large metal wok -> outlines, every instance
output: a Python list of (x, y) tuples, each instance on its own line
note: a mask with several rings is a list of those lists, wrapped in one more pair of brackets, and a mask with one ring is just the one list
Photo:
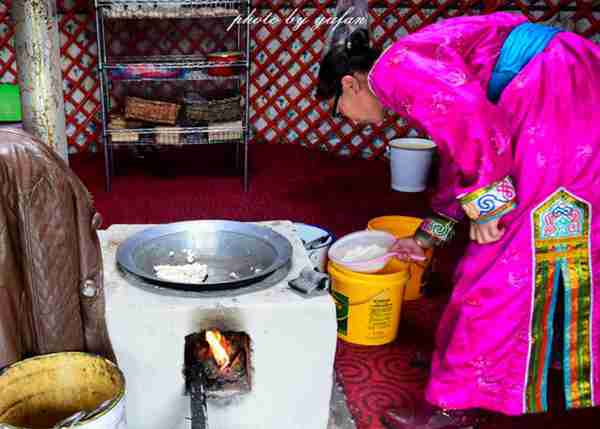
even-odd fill
[[(167, 224), (148, 228), (130, 237), (120, 245), (117, 251), (117, 262), (120, 268), (152, 284), (168, 288), (192, 291), (210, 291), (240, 288), (260, 281), (285, 265), (291, 260), (292, 246), (286, 238), (270, 228), (247, 223), (228, 221), (203, 220)], [(156, 277), (155, 265), (183, 265), (192, 262), (187, 258), (193, 253), (193, 262), (208, 265), (208, 275), (205, 281), (193, 283), (176, 283)]]

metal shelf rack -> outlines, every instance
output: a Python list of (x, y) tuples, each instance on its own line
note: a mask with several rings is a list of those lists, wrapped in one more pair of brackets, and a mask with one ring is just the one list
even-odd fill
[[(236, 166), (243, 176), (243, 187), (247, 192), (249, 179), (248, 168), (249, 113), (250, 33), (248, 23), (236, 24), (232, 30), (237, 43), (234, 50), (242, 52), (242, 58), (236, 62), (208, 61), (204, 55), (174, 55), (116, 56), (110, 54), (106, 36), (108, 22), (119, 20), (189, 20), (218, 18), (222, 20), (231, 20), (247, 16), (251, 9), (251, 0), (95, 0), (98, 49), (98, 68), (100, 77), (102, 134), (105, 158), (106, 190), (111, 190), (115, 159), (114, 150), (119, 147), (152, 146), (164, 148), (205, 144), (236, 143)], [(235, 86), (240, 93), (244, 82), (242, 113), (240, 121), (202, 125), (191, 124), (187, 121), (178, 121), (176, 125), (157, 124), (154, 129), (145, 124), (135, 128), (109, 128), (109, 119), (112, 111), (111, 94), (113, 82), (145, 82), (154, 84), (163, 82), (180, 81), (235, 82)], [(210, 69), (224, 66), (237, 70), (232, 76), (217, 76), (208, 74)], [(127, 141), (126, 135), (135, 135), (135, 141)]]

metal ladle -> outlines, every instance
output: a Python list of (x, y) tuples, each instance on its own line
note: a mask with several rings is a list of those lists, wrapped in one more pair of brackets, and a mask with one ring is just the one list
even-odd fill
[(82, 410), (56, 423), (53, 427), (53, 429), (69, 428), (72, 427), (80, 421), (87, 413), (88, 412)]
[(112, 399), (108, 399), (103, 402), (97, 407), (93, 410), (86, 414), (83, 420), (87, 420), (92, 418), (96, 416), (106, 410), (111, 405), (113, 401)]
[(52, 429), (70, 428), (75, 426), (76, 424), (85, 419), (89, 419), (99, 414), (107, 408), (112, 403), (111, 399), (104, 401), (98, 406), (94, 409), (88, 412), (84, 410), (79, 411), (76, 413), (60, 421), (54, 425)]
[(310, 250), (314, 249), (314, 246), (321, 244), (325, 242), (329, 239), (330, 235), (328, 234), (316, 238), (308, 242), (302, 239), (301, 240), (305, 248), (305, 249)]

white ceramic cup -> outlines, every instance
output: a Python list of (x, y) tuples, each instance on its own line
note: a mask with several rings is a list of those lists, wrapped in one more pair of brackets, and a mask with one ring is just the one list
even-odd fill
[(428, 175), (436, 146), (434, 142), (428, 139), (416, 138), (401, 138), (390, 141), (388, 149), (389, 153), (391, 173), (391, 186), (393, 190), (404, 192), (421, 192), (425, 190), (427, 183)]

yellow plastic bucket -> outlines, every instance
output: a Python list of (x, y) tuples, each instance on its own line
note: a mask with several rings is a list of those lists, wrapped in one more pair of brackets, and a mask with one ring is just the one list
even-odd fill
[[(368, 222), (367, 229), (372, 230), (379, 230), (388, 232), (399, 238), (403, 238), (412, 237), (422, 222), (422, 219), (413, 217), (397, 216), (383, 216), (372, 219)], [(433, 254), (433, 249), (428, 249), (424, 252), (428, 260), (420, 262), (400, 262), (407, 266), (410, 271), (410, 279), (407, 285), (404, 295), (404, 300), (414, 300), (422, 297), (422, 288), (424, 284), (424, 272), (429, 268)]]
[(338, 337), (350, 343), (365, 345), (381, 345), (391, 342), (396, 338), (401, 312), (402, 298), (409, 275), (406, 265), (393, 258), (382, 271), (372, 274), (358, 273), (347, 270), (332, 262), (328, 262), (328, 269), (331, 279), (331, 292), (336, 304), (336, 310), (338, 326)]
[(81, 429), (120, 429), (125, 427), (125, 380), (121, 371), (111, 362), (101, 357), (81, 352), (63, 352), (35, 357), (18, 362), (3, 370), (0, 374), (0, 427), (41, 429), (52, 428), (55, 423), (82, 410), (92, 411), (105, 401), (110, 401), (106, 407), (96, 415), (78, 422), (74, 427)]

